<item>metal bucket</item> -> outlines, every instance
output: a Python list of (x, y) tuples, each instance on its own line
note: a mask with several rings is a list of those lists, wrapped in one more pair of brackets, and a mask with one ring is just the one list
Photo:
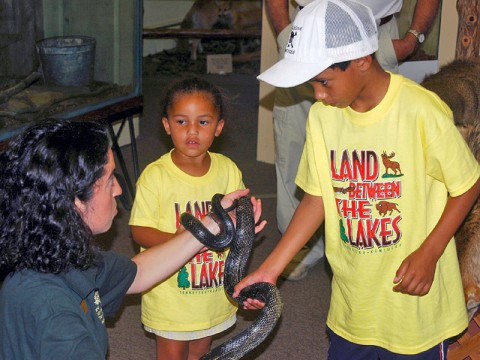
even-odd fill
[(53, 37), (42, 40), (37, 43), (37, 49), (45, 83), (47, 84), (65, 86), (82, 86), (87, 85), (93, 80), (94, 74), (95, 48), (96, 41), (95, 38), (84, 36), (65, 36), (61, 37)]

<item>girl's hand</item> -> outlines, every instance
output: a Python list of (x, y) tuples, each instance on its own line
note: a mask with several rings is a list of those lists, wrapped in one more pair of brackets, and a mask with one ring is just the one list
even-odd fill
[(197, 253), (200, 254), (201, 254), (208, 250), (209, 250), (209, 248), (205, 246)]
[[(266, 224), (266, 220), (260, 220), (261, 212), (262, 214), (262, 209), (261, 200), (256, 198), (252, 196), (251, 199), (252, 204), (254, 213), (255, 225), (256, 223), (255, 229), (255, 233), (259, 232), (264, 228)], [(250, 191), (249, 189), (244, 189), (242, 190), (238, 190), (231, 193), (227, 194), (222, 198), (221, 203), (222, 207), (227, 208), (231, 206), (234, 202), (236, 200), (243, 196), (247, 196)], [(235, 222), (235, 212), (233, 209), (229, 214)]]
[(260, 220), (260, 218), (262, 211), (262, 206), (261, 199), (256, 199), (256, 198), (252, 196), (251, 201), (253, 206), (255, 223), (255, 234), (256, 234), (262, 230), (263, 230), (267, 223), (267, 221), (265, 220)]

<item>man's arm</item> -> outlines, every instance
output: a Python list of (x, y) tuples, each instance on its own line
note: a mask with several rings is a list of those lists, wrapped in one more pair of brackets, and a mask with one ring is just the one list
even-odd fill
[(276, 35), (278, 36), (283, 29), (290, 24), (288, 0), (265, 0), (266, 11), (267, 15), (271, 24), (272, 25)]
[(456, 197), (449, 197), (446, 206), (438, 223), (419, 248), (406, 258), (402, 263), (396, 273), (394, 290), (400, 292), (409, 294), (422, 296), (428, 293), (433, 282), (437, 262), (443, 253), (449, 242), (468, 214), (468, 213), (479, 196), (480, 190), (480, 178), (474, 186), (465, 193)]
[[(427, 34), (435, 19), (438, 12), (440, 1), (438, 0), (417, 0), (410, 28), (419, 32)], [(400, 61), (404, 60), (414, 52), (418, 45), (417, 39), (411, 32), (407, 32), (402, 39), (397, 40), (393, 40), (393, 44), (397, 58)]]

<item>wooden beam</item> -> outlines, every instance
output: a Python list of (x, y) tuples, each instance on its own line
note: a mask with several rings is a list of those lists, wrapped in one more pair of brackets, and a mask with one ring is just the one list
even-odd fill
[(480, 13), (480, 0), (457, 0), (457, 10), (459, 17), (456, 49), (455, 56), (456, 59), (469, 59), (479, 56), (480, 48), (480, 31), (479, 27), (480, 25), (479, 21)]

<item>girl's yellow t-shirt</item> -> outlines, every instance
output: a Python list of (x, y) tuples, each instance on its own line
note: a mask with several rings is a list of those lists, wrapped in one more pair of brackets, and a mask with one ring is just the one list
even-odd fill
[[(185, 173), (175, 166), (169, 152), (146, 167), (138, 181), (135, 201), (128, 224), (155, 228), (166, 232), (175, 233), (179, 225), (180, 215), (184, 212), (189, 212), (199, 218), (203, 218), (210, 210), (212, 196), (217, 193), (225, 194), (244, 187), (240, 170), (229, 158), (217, 153), (210, 153), (211, 165), (208, 173), (200, 177), (194, 177)], [(195, 256), (176, 273), (162, 283), (142, 295), (142, 323), (150, 328), (163, 331), (197, 331), (211, 328), (234, 316), (237, 310), (237, 305), (230, 301), (224, 290), (223, 275), (228, 251), (222, 252), (208, 250)]]

